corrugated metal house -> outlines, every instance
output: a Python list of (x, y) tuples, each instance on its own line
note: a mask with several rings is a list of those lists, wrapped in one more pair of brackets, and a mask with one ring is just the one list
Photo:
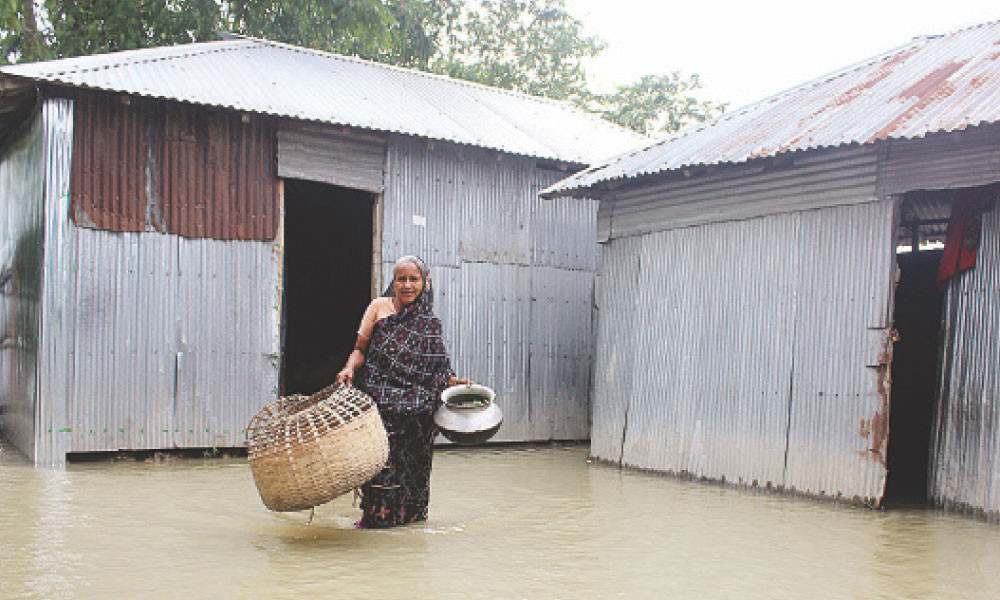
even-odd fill
[(0, 244), (2, 332), (0, 400), (3, 434), (39, 464), (60, 464), (69, 452), (241, 446), (248, 417), (278, 392), (309, 392), (332, 380), (350, 349), (361, 312), (399, 254), (419, 254), (431, 264), (440, 312), (457, 371), (496, 387), (507, 417), (503, 441), (587, 438), (593, 277), (596, 267), (596, 202), (540, 201), (538, 191), (579, 168), (637, 144), (637, 136), (561, 103), (398, 68), (260, 40), (245, 39), (134, 51), (6, 67), (0, 71)]
[(594, 368), (592, 454), (614, 463), (753, 487), (765, 487), (877, 506), (910, 498), (997, 514), (1000, 509), (1000, 209), (984, 212), (977, 267), (949, 279), (943, 294), (935, 284), (941, 246), (955, 197), (1000, 182), (1000, 22), (943, 35), (926, 37), (591, 167), (544, 191), (543, 197), (600, 197), (598, 228), (603, 250), (597, 285), (597, 342)]

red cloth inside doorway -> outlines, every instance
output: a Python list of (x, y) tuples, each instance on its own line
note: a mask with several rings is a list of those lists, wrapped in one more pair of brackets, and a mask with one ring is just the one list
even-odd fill
[(956, 192), (952, 202), (952, 210), (946, 238), (946, 242), (938, 272), (938, 287), (944, 289), (949, 278), (965, 270), (975, 267), (981, 237), (982, 215), (991, 209), (997, 194), (997, 187), (986, 187), (961, 189)]

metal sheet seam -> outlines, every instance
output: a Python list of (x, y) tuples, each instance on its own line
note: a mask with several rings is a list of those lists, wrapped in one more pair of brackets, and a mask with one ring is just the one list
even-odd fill
[[(871, 417), (881, 407), (866, 345), (856, 341), (884, 319), (893, 242), (891, 201), (873, 200), (865, 204), (767, 216), (745, 221), (719, 223), (613, 240), (605, 248), (601, 276), (598, 358), (595, 362), (593, 444), (595, 456), (625, 465), (754, 485), (774, 485), (808, 495), (845, 496), (859, 503), (877, 503), (884, 469), (858, 435), (857, 421)], [(651, 325), (636, 334), (631, 324), (638, 313)], [(624, 283), (641, 269), (638, 283)], [(619, 402), (628, 417), (609, 406)]]
[(995, 51), (1000, 32), (999, 20), (932, 37), (924, 37), (741, 108), (706, 123), (695, 125), (644, 147), (621, 154), (607, 162), (581, 172), (545, 190), (546, 195), (573, 194), (588, 188), (649, 175), (693, 167), (744, 163), (751, 160), (787, 154), (809, 153), (828, 148), (870, 145), (884, 140), (919, 139), (995, 125), (1000, 118), (997, 99), (998, 74)]
[(49, 355), (53, 351), (50, 330), (56, 328), (61, 320), (61, 308), (55, 299), (65, 278), (66, 266), (63, 262), (66, 229), (69, 216), (69, 190), (73, 135), (73, 103), (70, 99), (45, 99), (43, 110), (43, 122), (46, 134), (44, 150), (45, 172), (45, 235), (41, 297), (43, 301), (38, 372), (38, 395), (35, 415), (36, 423), (36, 449), (34, 459), (37, 464), (57, 466), (65, 464), (65, 449), (58, 431), (60, 416), (64, 422), (67, 398), (58, 390), (50, 389), (50, 384), (56, 364)]

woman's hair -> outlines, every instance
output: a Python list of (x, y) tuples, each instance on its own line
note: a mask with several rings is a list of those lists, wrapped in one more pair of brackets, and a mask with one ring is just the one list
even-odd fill
[(393, 278), (395, 278), (395, 274), (399, 267), (408, 263), (416, 266), (425, 282), (427, 281), (429, 274), (429, 269), (425, 263), (418, 257), (413, 255), (406, 255), (396, 259), (393, 269)]
[(395, 297), (395, 288), (394, 284), (396, 271), (401, 265), (409, 263), (416, 266), (422, 277), (424, 284), (423, 288), (418, 298), (422, 304), (428, 310), (432, 309), (434, 298), (434, 294), (429, 276), (429, 268), (423, 260), (416, 256), (412, 255), (406, 255), (397, 259), (394, 264), (392, 282), (391, 280), (382, 296), (391, 297)]

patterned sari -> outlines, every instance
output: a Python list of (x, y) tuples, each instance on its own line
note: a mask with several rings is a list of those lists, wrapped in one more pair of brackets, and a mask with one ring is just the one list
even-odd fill
[[(429, 481), (432, 459), (432, 443), (436, 431), (433, 421), (433, 412), (440, 403), (440, 396), (453, 372), (443, 341), (441, 322), (432, 312), (433, 296), (428, 279), (423, 293), (404, 309), (375, 323), (369, 342), (365, 359), (355, 379), (355, 385), (375, 399), (389, 436), (389, 457), (385, 467), (372, 481), (362, 487), (363, 527), (378, 528), (426, 520), (429, 500)], [(391, 286), (386, 295), (392, 295)]]

